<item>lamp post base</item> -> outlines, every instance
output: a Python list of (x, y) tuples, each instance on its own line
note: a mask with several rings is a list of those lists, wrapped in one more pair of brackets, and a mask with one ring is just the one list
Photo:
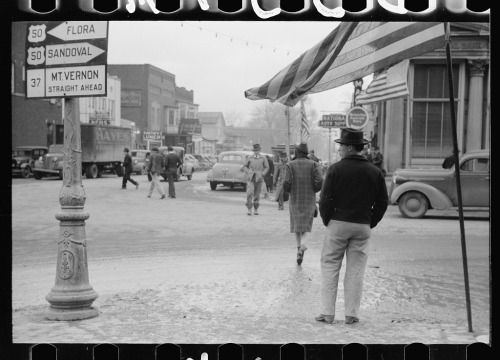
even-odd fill
[(99, 316), (99, 312), (98, 308), (90, 307), (79, 309), (58, 309), (50, 307), (47, 310), (44, 315), (46, 319), (56, 321), (69, 321), (82, 320), (91, 318)]

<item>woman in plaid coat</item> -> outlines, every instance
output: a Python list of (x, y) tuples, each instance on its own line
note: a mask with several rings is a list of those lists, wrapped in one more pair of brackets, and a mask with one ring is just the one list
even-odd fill
[(302, 143), (296, 146), (296, 155), (294, 159), (285, 165), (283, 185), (283, 189), (290, 193), (289, 203), (290, 215), (290, 231), (295, 234), (297, 245), (297, 262), (300, 266), (303, 260), (304, 252), (308, 247), (304, 245), (307, 235), (311, 232), (316, 205), (316, 193), (320, 191), (322, 186), (323, 180), (322, 172), (317, 164), (308, 158), (308, 148), (307, 143)]

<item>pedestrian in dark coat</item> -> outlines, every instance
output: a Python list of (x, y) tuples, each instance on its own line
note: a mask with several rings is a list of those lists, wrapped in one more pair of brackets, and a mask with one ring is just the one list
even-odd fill
[(124, 147), (124, 151), (123, 170), (122, 189), (125, 190), (126, 188), (127, 181), (129, 181), (136, 186), (136, 191), (139, 187), (139, 183), (132, 179), (131, 178), (130, 176), (133, 171), (132, 157), (129, 154), (129, 149)]
[(266, 155), (265, 156), (268, 161), (269, 169), (269, 170), (264, 177), (264, 180), (267, 188), (267, 192), (272, 192), (273, 188), (274, 167), (274, 165), (273, 161), (270, 156)]
[(339, 275), (344, 255), (346, 256), (346, 266), (344, 282), (345, 323), (350, 324), (358, 322), (364, 275), (368, 256), (368, 243), (371, 233), (371, 229), (375, 227), (383, 217), (388, 205), (388, 196), (385, 179), (381, 170), (369, 162), (362, 154), (363, 147), (369, 142), (363, 139), (363, 131), (347, 128), (342, 130), (340, 139), (334, 141), (340, 144), (339, 150), (341, 157), (340, 161), (330, 166), (327, 172), (321, 193), (319, 210), (323, 223), (327, 228), (321, 255), (322, 287), (321, 292), (322, 312), (315, 320), (331, 323), (334, 321)]
[(318, 164), (308, 158), (308, 150), (307, 143), (302, 143), (296, 146), (296, 155), (294, 159), (285, 165), (285, 171), (283, 183), (284, 190), (290, 193), (289, 201), (290, 217), (290, 231), (295, 234), (297, 245), (297, 262), (300, 266), (303, 260), (304, 252), (308, 247), (304, 244), (307, 238), (312, 229), (313, 220), (316, 209), (316, 193), (321, 190), (323, 179), (322, 173)]
[(151, 198), (154, 189), (156, 188), (160, 194), (163, 200), (166, 196), (166, 195), (160, 183), (159, 176), (163, 171), (164, 165), (164, 161), (163, 156), (159, 153), (159, 149), (155, 146), (152, 150), (148, 167), (148, 172), (152, 175), (152, 180), (150, 188), (147, 197)]
[(288, 160), (287, 158), (287, 154), (283, 152), (279, 153), (280, 160), (278, 164), (277, 163), (276, 170), (274, 176), (275, 198), (278, 203), (278, 210), (284, 210), (285, 192), (282, 185), (284, 176), (284, 167)]
[(177, 176), (178, 168), (183, 164), (178, 154), (174, 151), (172, 146), (168, 146), (168, 153), (165, 159), (165, 167), (168, 181), (169, 185), (169, 198), (176, 198), (175, 187), (175, 180)]

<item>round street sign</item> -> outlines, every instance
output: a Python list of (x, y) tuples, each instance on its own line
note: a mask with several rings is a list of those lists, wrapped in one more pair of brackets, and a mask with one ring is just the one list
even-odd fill
[(369, 114), (367, 110), (362, 107), (356, 107), (349, 109), (346, 114), (346, 126), (349, 127), (356, 129), (361, 129), (366, 126), (369, 120)]

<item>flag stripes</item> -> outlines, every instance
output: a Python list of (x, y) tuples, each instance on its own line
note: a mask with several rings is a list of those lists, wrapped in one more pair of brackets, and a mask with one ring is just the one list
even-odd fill
[(356, 97), (356, 104), (361, 105), (398, 98), (398, 97), (410, 95), (407, 84), (407, 79), (409, 60), (404, 60), (404, 61), (382, 72), (375, 77), (365, 91), (364, 91)]
[(308, 141), (310, 133), (309, 130), (309, 124), (308, 122), (304, 104), (304, 101), (301, 101), (301, 141)]
[(343, 22), (322, 41), (307, 51), (263, 85), (245, 91), (245, 96), (251, 100), (266, 99), (279, 102), (289, 106), (295, 105), (305, 94), (325, 91), (345, 84), (387, 67), (404, 59), (411, 58), (444, 46), (445, 42), (444, 35), (445, 31), (443, 23), (417, 22)]

